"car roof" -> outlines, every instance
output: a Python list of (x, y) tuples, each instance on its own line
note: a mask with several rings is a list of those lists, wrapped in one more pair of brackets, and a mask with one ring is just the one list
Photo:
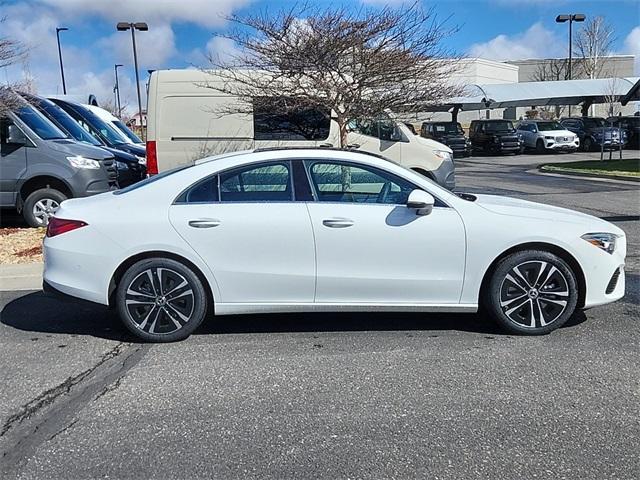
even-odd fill
[(108, 111), (98, 106), (86, 104), (83, 104), (83, 106), (91, 111), (104, 121), (110, 122), (119, 119), (116, 117)]

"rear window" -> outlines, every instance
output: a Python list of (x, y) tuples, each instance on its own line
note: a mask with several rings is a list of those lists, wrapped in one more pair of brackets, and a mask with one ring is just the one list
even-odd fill
[(193, 166), (190, 164), (179, 166), (156, 175), (151, 176), (143, 180), (122, 189), (115, 191), (113, 195), (118, 195), (125, 194), (129, 192), (133, 191), (146, 186), (157, 181), (167, 177), (173, 174), (191, 167)]

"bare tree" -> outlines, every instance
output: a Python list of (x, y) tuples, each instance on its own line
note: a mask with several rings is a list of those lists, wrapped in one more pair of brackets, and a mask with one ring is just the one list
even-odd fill
[[(17, 41), (5, 36), (0, 36), (0, 68), (7, 67), (16, 63), (22, 60), (26, 54), (26, 49)], [(4, 116), (8, 112), (20, 105), (20, 100), (12, 91), (19, 86), (15, 84), (0, 85), (0, 118)], [(6, 21), (6, 17), (0, 17), (0, 26)]]
[[(532, 81), (555, 81), (568, 80), (569, 76), (568, 59), (564, 58), (557, 59), (548, 59), (539, 64), (532, 77)], [(550, 107), (540, 107), (540, 116), (546, 119), (556, 117), (554, 118), (559, 118), (563, 113), (565, 107), (558, 105)], [(576, 74), (577, 66), (575, 61), (572, 66), (572, 78), (576, 78)]]
[(264, 108), (269, 101), (269, 113), (276, 117), (286, 114), (295, 127), (306, 133), (305, 114), (298, 115), (299, 123), (291, 119), (291, 113), (316, 110), (336, 121), (339, 128), (341, 146), (346, 146), (348, 121), (375, 117), (388, 110), (406, 113), (420, 111), (425, 105), (462, 94), (461, 87), (450, 83), (450, 77), (459, 67), (459, 58), (442, 45), (442, 40), (458, 30), (439, 21), (433, 9), (424, 10), (416, 3), (410, 6), (396, 9), (388, 7), (376, 11), (364, 8), (354, 11), (343, 8), (298, 6), (270, 15), (266, 12), (244, 16), (234, 15), (228, 18), (235, 28), (223, 36), (233, 41), (238, 48), (219, 57), (209, 56), (210, 65), (207, 70), (218, 80), (207, 82), (209, 87), (237, 98), (223, 113), (252, 113), (255, 104)]
[(578, 31), (574, 39), (574, 48), (580, 56), (580, 63), (586, 77), (592, 79), (599, 78), (602, 72), (604, 65), (602, 58), (608, 55), (611, 51), (615, 39), (613, 27), (609, 24), (603, 16), (596, 16), (588, 21), (585, 26)]

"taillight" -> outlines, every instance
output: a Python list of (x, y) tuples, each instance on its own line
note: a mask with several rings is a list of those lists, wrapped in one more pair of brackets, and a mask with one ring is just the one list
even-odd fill
[(156, 141), (146, 141), (146, 159), (147, 175), (153, 175), (158, 174), (158, 168), (156, 146)]
[(49, 221), (47, 228), (46, 237), (53, 237), (88, 225), (86, 222), (77, 220), (70, 220), (53, 217)]

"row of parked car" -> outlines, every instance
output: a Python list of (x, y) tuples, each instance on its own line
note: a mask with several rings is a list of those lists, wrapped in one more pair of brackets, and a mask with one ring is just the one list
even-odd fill
[(2, 162), (0, 197), (0, 207), (16, 208), (30, 226), (45, 226), (63, 201), (68, 198), (88, 196), (130, 185), (146, 177), (146, 155), (144, 143), (125, 125), (116, 117), (99, 107), (72, 102), (65, 98), (46, 98), (29, 94), (20, 94), (18, 99), (21, 106), (0, 120), (0, 151)]
[(476, 153), (493, 154), (518, 154), (527, 149), (532, 149), (540, 153), (551, 151), (560, 151), (573, 152), (579, 149), (586, 151), (604, 149), (617, 149), (621, 147), (640, 148), (640, 116), (619, 116), (607, 119), (595, 117), (568, 117), (558, 121), (533, 119), (521, 120), (515, 127), (510, 120), (498, 119), (476, 120), (471, 122), (467, 138), (460, 123), (451, 121), (447, 122), (423, 122), (420, 131), (422, 137), (433, 139), (450, 147), (456, 156), (469, 156)]

